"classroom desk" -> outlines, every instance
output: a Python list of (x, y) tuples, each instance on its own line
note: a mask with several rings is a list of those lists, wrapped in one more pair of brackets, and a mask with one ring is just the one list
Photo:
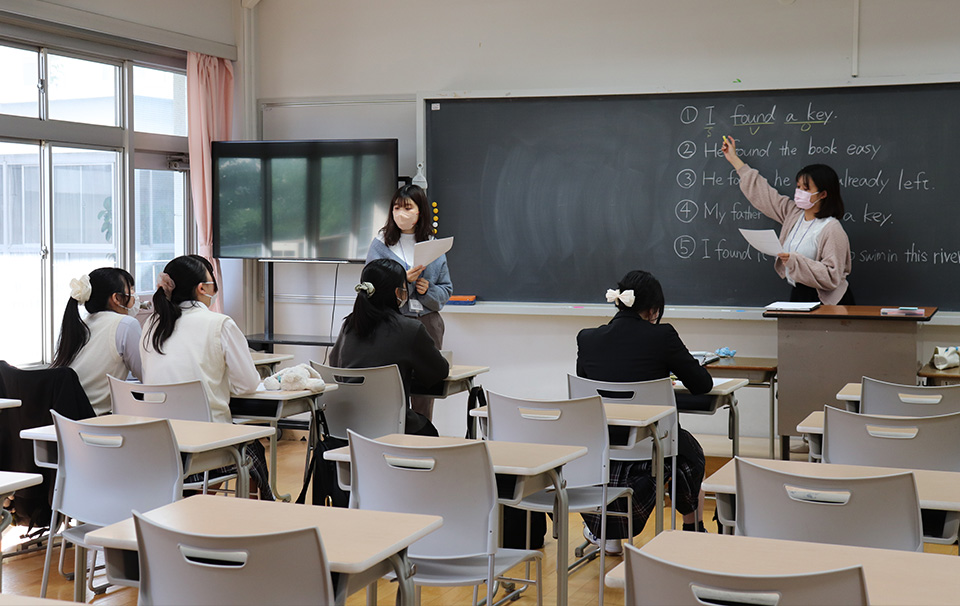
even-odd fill
[[(960, 511), (960, 472), (951, 472), (911, 469), (915, 477), (921, 508), (947, 511)], [(835, 478), (863, 477), (901, 473), (906, 469), (897, 468), (836, 464), (827, 464), (805, 461), (790, 461), (755, 459), (745, 459), (771, 469), (807, 476), (819, 476)], [(732, 459), (704, 481), (702, 487), (705, 492), (716, 493), (719, 508), (722, 500), (724, 509), (734, 514), (734, 509), (731, 498), (736, 492), (735, 463)]]
[(918, 376), (925, 379), (926, 385), (933, 386), (940, 386), (960, 384), (960, 367), (954, 367), (941, 370), (936, 368), (928, 362), (918, 372)]
[[(400, 579), (400, 604), (414, 605), (414, 593), (407, 553), (408, 546), (442, 526), (442, 518), (437, 516), (394, 513), (249, 500), (226, 499), (208, 495), (196, 495), (147, 512), (145, 516), (154, 522), (186, 532), (222, 536), (228, 536), (240, 533), (274, 533), (315, 526), (319, 529), (331, 572), (341, 573), (335, 591), (336, 603), (342, 605), (350, 594), (363, 588), (392, 570)], [(135, 530), (132, 517), (89, 533), (88, 540), (91, 544), (104, 547), (107, 577), (113, 583), (135, 587), (139, 586), (139, 562)]]
[[(242, 448), (246, 443), (275, 434), (274, 428), (236, 425), (224, 423), (177, 420), (169, 420), (180, 452), (184, 459), (184, 476), (219, 468), (231, 461), (237, 465), (237, 497), (249, 498), (249, 469), (243, 462)], [(35, 462), (38, 466), (56, 469), (58, 458), (57, 439), (54, 424), (22, 430), (19, 437), (33, 441)], [(88, 423), (100, 425), (114, 425), (156, 420), (151, 418), (122, 415), (105, 415), (83, 420)]]
[(255, 352), (250, 352), (256, 367), (262, 379), (267, 377), (275, 373), (277, 365), (281, 362), (293, 360), (295, 356), (291, 354), (280, 354), (264, 352)]
[[(585, 447), (488, 441), (487, 445), (494, 471), (498, 476), (499, 502), (505, 505), (516, 505), (523, 497), (553, 485), (555, 493), (554, 517), (557, 545), (564, 548), (557, 548), (557, 605), (563, 606), (567, 605), (568, 549), (568, 504), (565, 483), (560, 472), (563, 465), (586, 454)], [(398, 434), (391, 434), (376, 439), (389, 444), (408, 446), (431, 446), (468, 443), (472, 440), (450, 437), (434, 437)], [(324, 452), (325, 459), (337, 462), (338, 481), (345, 490), (349, 490), (350, 468), (350, 457), (349, 446)]]
[(911, 384), (916, 381), (917, 365), (918, 324), (930, 320), (937, 311), (937, 307), (925, 307), (923, 316), (883, 316), (880, 306), (847, 306), (823, 305), (810, 312), (791, 312), (765, 311), (762, 316), (777, 318), (778, 344), (778, 432), (781, 436), (781, 458), (789, 458), (789, 436), (794, 434), (797, 423), (813, 410), (818, 410), (834, 401), (836, 386), (859, 380), (865, 375), (892, 382)]
[(75, 606), (75, 602), (64, 601), (55, 599), (35, 597), (12, 594), (0, 594), (0, 606), (64, 606), (71, 605)]
[(480, 374), (489, 372), (490, 368), (486, 366), (451, 365), (448, 375), (440, 385), (438, 390), (431, 391), (421, 386), (412, 386), (412, 395), (419, 395), (440, 398), (446, 398), (455, 394), (465, 392), (469, 394), (467, 403), (466, 416), (466, 439), (475, 439), (478, 434), (477, 429), (470, 414), (471, 410), (477, 407), (481, 396), (479, 387), (475, 386), (474, 379)]
[[(276, 498), (283, 501), (289, 501), (291, 496), (287, 494), (280, 494), (278, 489), (277, 456), (277, 426), (280, 419), (303, 413), (309, 413), (312, 419), (319, 407), (318, 401), (323, 393), (339, 389), (336, 384), (324, 385), (319, 393), (306, 390), (296, 391), (260, 391), (240, 396), (231, 397), (230, 404), (231, 414), (235, 423), (247, 424), (245, 423), (266, 424), (275, 430), (269, 437), (270, 452), (269, 468), (271, 488)], [(311, 421), (310, 427), (314, 426)]]
[(13, 408), (20, 407), (22, 403), (21, 404), (21, 400), (17, 399), (0, 398), (0, 409)]
[[(8, 496), (20, 489), (40, 484), (44, 478), (39, 474), (3, 471), (0, 471), (0, 505), (4, 502)], [(6, 508), (0, 508), (0, 535), (11, 524), (13, 519), (11, 514)], [(0, 591), (2, 591), (2, 558), (0, 558)], [(19, 405), (19, 400), (7, 400), (15, 402)], [(1, 408), (10, 406), (0, 406)]]
[[(672, 406), (642, 405), (611, 403), (604, 403), (604, 407), (608, 426), (630, 427), (632, 435), (628, 436), (629, 442), (638, 442), (648, 437), (652, 437), (653, 447), (654, 477), (664, 477), (664, 454), (659, 423), (676, 415), (676, 409)], [(663, 531), (664, 517), (664, 489), (663, 482), (656, 482), (655, 534)], [(472, 410), (470, 414), (484, 422), (487, 417), (487, 407), (483, 406)], [(628, 448), (624, 445), (610, 444), (611, 450)]]
[[(722, 378), (718, 377), (713, 379), (714, 387), (705, 395), (713, 398), (710, 409), (703, 410), (684, 408), (681, 401), (682, 397), (677, 398), (677, 404), (678, 412), (684, 414), (712, 414), (718, 409), (724, 406), (729, 407), (730, 413), (728, 424), (728, 436), (732, 441), (732, 456), (739, 456), (739, 413), (735, 391), (749, 384), (748, 378)], [(678, 397), (689, 393), (681, 382), (676, 382), (673, 388)]]
[[(641, 551), (665, 560), (691, 567), (715, 572), (757, 575), (778, 575), (801, 574), (844, 568), (858, 565), (862, 567), (871, 605), (912, 606), (920, 603), (928, 606), (957, 605), (960, 573), (960, 558), (936, 554), (740, 536), (684, 532), (666, 532), (656, 537), (642, 547)], [(625, 588), (625, 564), (621, 562), (605, 576), (607, 587)]]
[(716, 378), (732, 378), (743, 377), (748, 380), (747, 387), (767, 387), (769, 397), (769, 429), (770, 433), (769, 452), (769, 458), (775, 458), (775, 446), (777, 434), (776, 427), (776, 392), (777, 358), (747, 357), (735, 357), (723, 358), (705, 366), (709, 373)]

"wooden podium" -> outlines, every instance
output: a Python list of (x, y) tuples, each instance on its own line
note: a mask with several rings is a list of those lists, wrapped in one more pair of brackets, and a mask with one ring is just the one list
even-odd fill
[(928, 322), (937, 311), (936, 307), (923, 307), (923, 314), (914, 316), (882, 315), (880, 306), (835, 306), (823, 305), (810, 312), (765, 311), (763, 316), (776, 318), (778, 323), (778, 432), (781, 437), (781, 458), (789, 459), (789, 436), (797, 434), (797, 424), (811, 412), (829, 404), (836, 405), (836, 393), (847, 383), (860, 381), (863, 376), (912, 385), (916, 383), (918, 364), (918, 322)]

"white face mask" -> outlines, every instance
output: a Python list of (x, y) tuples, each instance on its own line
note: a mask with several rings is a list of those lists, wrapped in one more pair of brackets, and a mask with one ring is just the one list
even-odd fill
[(796, 187), (794, 198), (795, 205), (799, 208), (805, 210), (812, 208), (816, 202), (812, 201), (812, 196), (813, 196), (820, 192), (808, 192)]
[(395, 208), (393, 211), (393, 218), (402, 233), (411, 230), (416, 226), (419, 216), (419, 210), (414, 206), (409, 209), (401, 208)]
[[(200, 293), (205, 296), (209, 297), (209, 301), (206, 304), (208, 308), (211, 308), (219, 293), (215, 293), (211, 295), (206, 293)], [(211, 281), (207, 282), (201, 282), (201, 284), (207, 284), (212, 285), (215, 283)]]
[(133, 297), (133, 304), (129, 307), (123, 305), (119, 305), (126, 310), (127, 315), (135, 317), (140, 309), (140, 300), (138, 295), (134, 294)]

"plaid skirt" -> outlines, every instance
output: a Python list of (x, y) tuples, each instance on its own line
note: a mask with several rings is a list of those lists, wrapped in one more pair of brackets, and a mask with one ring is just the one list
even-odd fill
[[(641, 532), (647, 520), (656, 507), (656, 484), (652, 474), (652, 461), (611, 461), (609, 487), (630, 487), (633, 491), (632, 513), (634, 537)], [(684, 515), (696, 511), (705, 469), (705, 458), (701, 446), (689, 432), (681, 428), (678, 432), (677, 482), (675, 509)], [(627, 517), (607, 515), (607, 539), (627, 539), (628, 523)], [(594, 536), (600, 537), (601, 516), (596, 514), (581, 514), (585, 523)], [(626, 498), (619, 499), (608, 507), (608, 511), (626, 512)], [(669, 483), (672, 466), (670, 460), (666, 458), (664, 468), (664, 484)]]
[[(255, 481), (259, 495), (259, 500), (275, 501), (269, 481), (269, 470), (266, 459), (265, 449), (260, 441), (254, 441), (246, 445), (244, 454), (252, 460), (250, 472), (250, 478)], [(209, 471), (209, 483), (213, 484), (219, 476), (225, 476), (236, 472), (236, 465), (225, 467)], [(203, 473), (189, 475), (183, 483), (203, 482)]]

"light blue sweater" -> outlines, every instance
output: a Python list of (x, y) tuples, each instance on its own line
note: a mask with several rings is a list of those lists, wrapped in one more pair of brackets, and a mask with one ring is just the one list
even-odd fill
[[(452, 294), (452, 285), (445, 255), (441, 255), (440, 257), (425, 267), (421, 276), (429, 282), (427, 293), (421, 295), (416, 292), (416, 283), (408, 283), (407, 288), (410, 300), (418, 300), (422, 303), (424, 310), (418, 313), (410, 310), (409, 305), (405, 305), (401, 310), (402, 315), (416, 317), (431, 313), (440, 311)], [(384, 258), (395, 260), (401, 264), (405, 270), (409, 270), (411, 266), (391, 251), (383, 241), (378, 238), (374, 238), (369, 248), (366, 260), (367, 264), (372, 260)]]

